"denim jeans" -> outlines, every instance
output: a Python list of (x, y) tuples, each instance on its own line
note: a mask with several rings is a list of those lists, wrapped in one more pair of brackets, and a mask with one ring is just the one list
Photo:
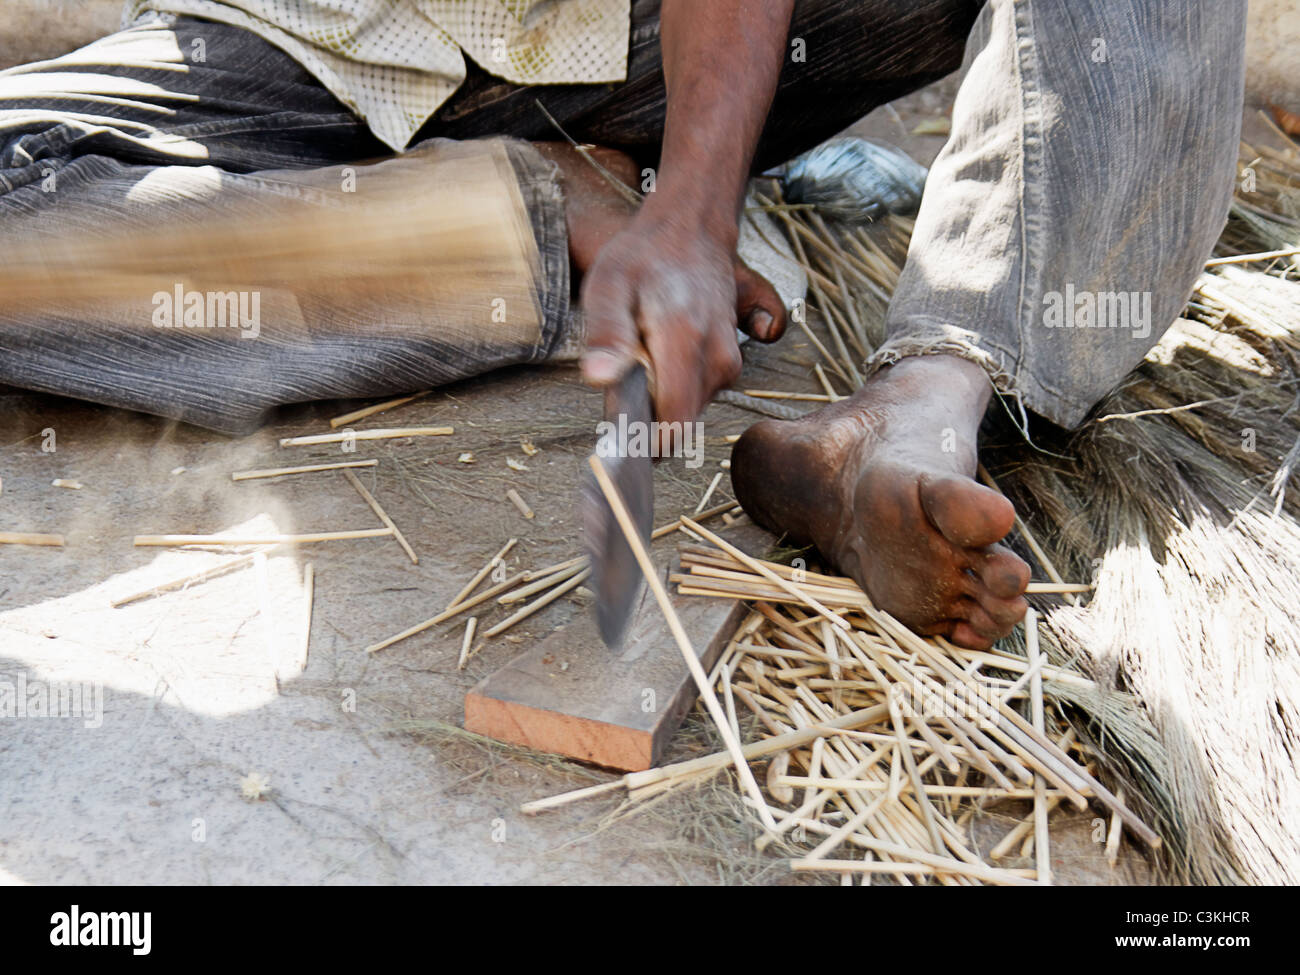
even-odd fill
[[(787, 60), (755, 160), (759, 169), (809, 148), (881, 104), (966, 65), (949, 142), (930, 175), (907, 262), (889, 314), (886, 341), (868, 365), (873, 369), (908, 354), (954, 353), (982, 363), (998, 388), (1055, 422), (1071, 425), (1125, 375), (1178, 315), (1225, 219), (1235, 163), (1243, 77), (1244, 2), (1231, 0), (799, 0), (791, 32), (806, 56)], [(572, 307), (561, 187), (552, 169), (523, 141), (557, 137), (534, 103), (540, 100), (574, 138), (625, 150), (647, 165), (657, 160), (666, 102), (660, 59), (657, 0), (636, 0), (628, 81), (618, 85), (515, 87), (473, 68), (462, 89), (426, 124), (416, 139), (497, 140), (504, 144), (536, 238), (539, 324), (528, 340), (502, 343), (429, 310), (420, 339), (368, 335), (356, 328), (357, 309), (303, 301), (308, 321), (258, 342), (232, 343), (189, 331), (151, 332), (84, 315), (0, 318), (0, 383), (141, 410), (228, 432), (255, 429), (279, 403), (407, 392), (514, 363), (544, 361), (572, 351), (582, 332)], [(104, 235), (256, 201), (269, 172), (321, 170), (390, 155), (358, 119), (284, 53), (247, 31), (210, 21), (156, 16), (62, 59), (0, 72), (0, 238), (7, 248), (54, 228)], [(386, 310), (376, 307), (360, 319), (381, 321)], [(52, 172), (59, 192), (44, 191)]]

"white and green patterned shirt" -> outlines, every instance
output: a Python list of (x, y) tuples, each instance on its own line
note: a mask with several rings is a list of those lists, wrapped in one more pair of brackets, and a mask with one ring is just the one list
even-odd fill
[(363, 118), (377, 137), (395, 149), (403, 149), (421, 126), (465, 81), (465, 53), (491, 74), (519, 84), (600, 83), (624, 80), (626, 73), (631, 0), (128, 0), (123, 22), (129, 23), (145, 10), (195, 16), (249, 29), (290, 54), (345, 104)]

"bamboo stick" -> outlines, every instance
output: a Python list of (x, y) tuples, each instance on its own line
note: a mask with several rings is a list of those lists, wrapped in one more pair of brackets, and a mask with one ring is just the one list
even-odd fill
[(550, 574), (539, 577), (536, 581), (506, 593), (497, 598), (498, 604), (507, 605), (522, 601), (535, 593), (548, 589), (557, 584), (571, 578), (584, 570), (586, 559), (574, 559), (572, 564)]
[[(775, 829), (775, 822), (762, 799), (762, 794), (744, 757), (740, 744), (732, 733), (721, 707), (687, 635), (656, 572), (638, 532), (628, 513), (617, 488), (610, 479), (600, 459), (593, 454), (589, 459), (590, 466), (636, 558), (649, 587), (657, 600), (706, 706), (726, 745), (740, 779), (752, 798), (761, 805), (760, 818), (768, 829)], [(693, 528), (698, 527), (683, 516), (683, 521)]]
[(115, 609), (140, 600), (209, 580), (253, 563), (254, 554), (250, 553), (218, 566), (182, 577), (132, 594), (112, 601), (110, 605)]
[[(1122, 837), (1122, 821), (1117, 812), (1112, 812), (1105, 848), (1105, 855), (1110, 867), (1113, 868), (1117, 865), (1120, 842)], [(1124, 801), (1124, 790), (1120, 788), (1117, 792), (1117, 797), (1120, 802)]]
[(132, 543), (138, 547), (179, 546), (190, 545), (238, 546), (249, 545), (286, 545), (309, 544), (327, 541), (387, 537), (393, 533), (391, 528), (382, 528), (301, 534), (281, 534), (258, 536), (190, 535), (177, 534), (169, 535), (136, 535)]
[(343, 470), (344, 476), (361, 497), (386, 526), (391, 529), (393, 536), (413, 564), (419, 564), (419, 558), (396, 525), (379, 503), (360, 481), (351, 470)]
[(470, 656), (470, 650), (479, 618), (475, 617), (470, 617), (467, 622), (457, 665), (457, 671), (463, 670), (467, 663)]
[(393, 399), (373, 405), (333, 418), (329, 422), (329, 426), (334, 429), (381, 412), (395, 408), (417, 400), (430, 394), (433, 390), (426, 390), (417, 393)]
[(374, 467), (379, 463), (377, 459), (364, 460), (266, 469), (257, 469), (231, 473), (232, 481), (270, 478), (279, 476), (349, 468)]
[(299, 673), (305, 673), (308, 663), (313, 612), (315, 572), (314, 563), (309, 562), (304, 566), (303, 579), (303, 620), (301, 630), (302, 635), (301, 639), (299, 659)]
[(697, 516), (708, 502), (717, 486), (722, 479), (725, 472), (720, 470), (715, 475), (696, 507), (693, 514)]
[(469, 609), (497, 595), (508, 588), (517, 584), (525, 574), (520, 573), (475, 596), (466, 599), (462, 602), (454, 603), (437, 615), (388, 638), (365, 648), (366, 653), (375, 653), (411, 636), (416, 635)]
[(743, 393), (754, 398), (767, 399), (803, 401), (828, 403), (832, 401), (832, 395), (825, 394), (779, 391), (775, 390), (745, 389)]
[(455, 606), (468, 596), (510, 551), (517, 542), (517, 538), (511, 537), (503, 546), (471, 579), (448, 604), (447, 611)]
[(802, 593), (799, 589), (768, 568), (760, 561), (749, 556), (725, 540), (703, 528), (686, 516), (682, 516), (681, 520), (683, 524), (773, 582), (779, 587), (800, 599), (800, 601), (813, 608), (843, 630), (848, 631), (851, 627), (841, 616), (831, 611), (815, 599)]
[(280, 447), (327, 444), (354, 441), (365, 441), (411, 437), (434, 436), (446, 436), (454, 434), (454, 428), (450, 426), (423, 426), (415, 427), (391, 428), (282, 438), (279, 442)]
[(65, 543), (63, 534), (51, 534), (12, 532), (0, 532), (0, 544), (14, 544), (34, 546), (62, 547)]
[(490, 638), (500, 634), (579, 586), (590, 576), (591, 570), (589, 566), (562, 583), (543, 596), (526, 605), (505, 620), (496, 624), (485, 632), (484, 636)]
[(506, 490), (506, 496), (517, 509), (524, 518), (530, 520), (535, 517), (535, 513), (513, 487)]
[[(1030, 668), (1026, 673), (1030, 680), (1030, 692), (1032, 723), (1037, 732), (1044, 732), (1044, 715), (1041, 674), (1039, 670), (1045, 657), (1040, 653), (1037, 612), (1029, 607), (1024, 620), (1027, 652)], [(1040, 775), (1036, 775), (1034, 785), (1034, 835), (1038, 884), (1051, 885), (1052, 877), (1049, 849), (1048, 812), (1045, 779)]]

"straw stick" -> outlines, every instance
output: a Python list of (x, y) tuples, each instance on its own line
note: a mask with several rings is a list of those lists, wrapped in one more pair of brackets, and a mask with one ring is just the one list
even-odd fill
[[(667, 593), (656, 572), (638, 532), (616, 487), (610, 479), (599, 457), (593, 454), (589, 459), (590, 466), (639, 564), (643, 574), (663, 613), (670, 630), (684, 658), (707, 709), (719, 731), (735, 765), (737, 773), (750, 797), (760, 804), (759, 815), (767, 829), (775, 829), (775, 823), (763, 800), (762, 794), (734, 734)], [(692, 522), (689, 527), (698, 527)], [(683, 516), (683, 522), (690, 522)]]
[(825, 391), (830, 402), (837, 402), (845, 398), (835, 391), (820, 363), (815, 363), (813, 368), (816, 376)]
[(381, 412), (392, 409), (419, 399), (430, 394), (433, 390), (426, 390), (417, 393), (393, 399), (366, 407), (334, 418), (329, 421), (330, 428), (334, 429)]
[[(1117, 812), (1112, 812), (1105, 848), (1105, 855), (1110, 867), (1115, 867), (1117, 863), (1120, 843), (1122, 835), (1122, 822)], [(1124, 802), (1124, 789), (1117, 789), (1117, 797), (1120, 802)]]
[[(740, 508), (739, 503), (733, 500), (698, 513), (691, 516), (697, 521), (704, 521)], [(651, 536), (652, 541), (681, 529), (680, 519), (674, 519), (673, 521), (653, 530)]]
[(447, 609), (449, 611), (469, 595), (479, 584), (509, 552), (517, 542), (517, 538), (512, 537), (505, 544), (471, 579), (448, 604)]
[(266, 469), (258, 469), (231, 473), (231, 481), (238, 481), (267, 478), (313, 472), (350, 468), (373, 467), (379, 463), (377, 459), (364, 460)]
[(549, 574), (539, 576), (536, 581), (506, 593), (498, 598), (498, 604), (509, 605), (521, 601), (536, 593), (547, 589), (578, 574), (586, 568), (586, 560), (582, 558), (574, 559), (571, 564)]
[[(1030, 691), (1032, 722), (1037, 731), (1044, 732), (1044, 714), (1042, 690), (1042, 680), (1039, 668), (1045, 657), (1040, 653), (1037, 612), (1029, 607), (1024, 620), (1027, 651), (1030, 668), (1025, 674), (1030, 677)], [(1036, 775), (1034, 785), (1034, 830), (1037, 877), (1038, 882), (1043, 885), (1050, 885), (1052, 881), (1051, 866), (1049, 851), (1048, 810), (1046, 798), (1046, 783), (1042, 775)]]
[(720, 470), (716, 474), (694, 510), (693, 514), (697, 516), (707, 503), (719, 483), (723, 477), (725, 472)]
[(394, 533), (391, 528), (382, 528), (301, 534), (283, 534), (256, 536), (194, 535), (137, 535), (132, 542), (136, 547), (202, 545), (224, 546), (229, 545), (289, 545), (308, 544), (327, 541), (387, 537)]
[(350, 470), (344, 470), (344, 476), (372, 510), (392, 532), (393, 536), (414, 565), (419, 563), (418, 557), (396, 525), (379, 503)]
[[(878, 853), (884, 853), (902, 860), (916, 862), (954, 873), (963, 874), (994, 884), (1028, 885), (1033, 883), (1019, 873), (965, 862), (946, 857), (904, 847), (898, 844), (869, 838), (855, 832), (850, 838), (850, 842)], [(871, 866), (860, 861), (812, 861), (794, 860), (791, 865), (793, 870), (837, 869), (833, 864), (840, 863)], [(822, 827), (821, 832), (827, 828), (809, 821), (805, 824), (811, 828)]]
[(299, 658), (299, 673), (305, 672), (307, 668), (312, 624), (314, 595), (314, 584), (315, 574), (314, 563), (309, 562), (304, 565), (303, 580), (303, 620), (301, 630), (302, 635)]
[(450, 426), (423, 426), (415, 427), (380, 429), (282, 438), (279, 442), (281, 447), (327, 444), (351, 441), (391, 439), (397, 438), (431, 436), (446, 436), (454, 434), (454, 428)]
[(209, 569), (182, 577), (132, 594), (112, 601), (110, 605), (115, 609), (143, 599), (206, 581), (251, 564), (255, 554), (250, 553)]
[(1211, 259), (1206, 262), (1205, 267), (1211, 267), (1232, 264), (1247, 263), (1265, 260), (1269, 260), (1300, 255), (1300, 248), (1293, 247), (1285, 249), (1258, 253), (1244, 254)]
[(798, 587), (787, 581), (767, 567), (761, 561), (751, 557), (723, 539), (705, 529), (688, 517), (681, 516), (682, 523), (775, 584), (821, 614), (842, 630), (848, 631), (851, 627), (841, 616), (828, 609), (813, 597), (801, 591)]
[(534, 518), (535, 514), (514, 488), (511, 488), (506, 491), (506, 496), (517, 509), (524, 518), (530, 520)]
[(467, 622), (465, 630), (457, 666), (457, 670), (463, 670), (469, 658), (471, 645), (474, 637), (478, 621), (478, 617), (470, 617)]
[(772, 390), (750, 389), (744, 389), (743, 394), (757, 398), (766, 399), (820, 402), (824, 403), (832, 401), (832, 395), (827, 394), (792, 392)]
[(611, 781), (523, 803), (519, 810), (526, 815), (532, 815), (584, 799), (609, 793), (626, 787), (625, 778), (621, 777)]
[(60, 534), (51, 534), (8, 532), (0, 532), (0, 544), (14, 544), (35, 546), (62, 547), (64, 543), (64, 536)]
[(375, 653), (411, 636), (416, 635), (469, 609), (495, 596), (518, 583), (526, 574), (520, 573), (475, 596), (450, 606), (435, 616), (382, 641), (364, 648), (367, 653)]
[(484, 635), (489, 638), (496, 636), (533, 614), (582, 584), (590, 576), (591, 570), (589, 566), (538, 599), (526, 605), (511, 616), (488, 629)]

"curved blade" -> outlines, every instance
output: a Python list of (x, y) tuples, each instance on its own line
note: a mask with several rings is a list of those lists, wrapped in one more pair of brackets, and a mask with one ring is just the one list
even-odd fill
[[(606, 390), (604, 430), (595, 450), (622, 498), (643, 542), (648, 546), (653, 516), (653, 489), (651, 453), (651, 403), (646, 368), (638, 362), (618, 383)], [(601, 638), (611, 650), (619, 651), (645, 583), (635, 557), (593, 475), (588, 470), (582, 480), (582, 515), (591, 570), (590, 583), (596, 595), (595, 614)]]

